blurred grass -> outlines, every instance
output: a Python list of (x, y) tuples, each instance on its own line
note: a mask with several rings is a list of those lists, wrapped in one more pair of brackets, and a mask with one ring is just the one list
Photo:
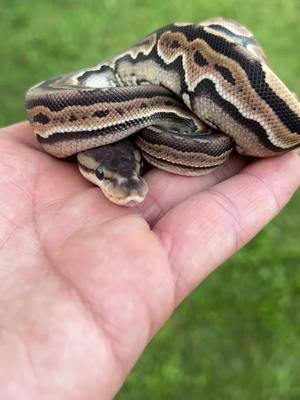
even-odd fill
[[(300, 361), (300, 275), (299, 204), (299, 192), (280, 216), (259, 235), (242, 251), (233, 257), (190, 296), (150, 345), (130, 376), (117, 399), (202, 399), (211, 400), (220, 399), (293, 400), (300, 399), (299, 365)], [(43, 79), (90, 65), (129, 46), (146, 34), (165, 24), (175, 21), (200, 21), (209, 17), (220, 15), (237, 19), (251, 28), (265, 48), (274, 69), (294, 92), (300, 95), (300, 2), (296, 0), (250, 0), (246, 2), (230, 0), (195, 0), (161, 2), (157, 0), (97, 0), (54, 0), (50, 1), (18, 0), (0, 0), (0, 126), (24, 119), (23, 100), (26, 88)]]

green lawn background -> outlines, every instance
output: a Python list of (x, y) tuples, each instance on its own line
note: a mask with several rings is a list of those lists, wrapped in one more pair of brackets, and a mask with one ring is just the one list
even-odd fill
[[(136, 366), (117, 399), (165, 399), (296, 400), (300, 399), (300, 242), (299, 192), (282, 214), (245, 248), (227, 262), (190, 296), (152, 342)], [(220, 15), (237, 19), (251, 28), (265, 48), (274, 70), (293, 91), (300, 95), (300, 0), (250, 0), (246, 1), (220, 0), (189, 0), (183, 1), (139, 0), (72, 0), (0, 0), (0, 127), (24, 119), (23, 100), (26, 89), (40, 80), (90, 65), (131, 45), (148, 33), (165, 24), (176, 21), (200, 21), (209, 17)]]

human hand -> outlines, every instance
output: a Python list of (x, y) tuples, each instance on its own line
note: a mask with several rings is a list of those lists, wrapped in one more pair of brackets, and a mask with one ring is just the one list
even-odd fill
[(210, 175), (192, 178), (172, 175), (155, 169), (145, 175), (150, 188), (146, 201), (137, 208), (121, 208), (107, 201), (99, 190), (83, 179), (74, 165), (52, 158), (39, 149), (28, 123), (22, 123), (1, 130), (0, 137), (0, 228), (0, 280), (1, 317), (0, 371), (1, 399), (111, 399), (118, 391), (129, 372), (147, 344), (184, 298), (210, 273), (245, 244), (277, 214), (300, 184), (300, 158), (294, 153), (270, 159), (265, 159), (246, 164), (250, 161), (237, 156)]

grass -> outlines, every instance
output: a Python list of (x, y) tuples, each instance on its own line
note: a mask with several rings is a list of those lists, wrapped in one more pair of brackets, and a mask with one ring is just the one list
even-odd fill
[[(227, 398), (231, 400), (295, 400), (300, 398), (299, 364), (300, 356), (300, 315), (299, 311), (300, 289), (299, 202), (300, 196), (299, 192), (278, 218), (274, 221), (245, 248), (228, 261), (190, 296), (147, 348), (119, 395), (117, 399), (199, 399), (213, 400)], [(266, 50), (274, 69), (294, 92), (300, 95), (300, 61), (299, 54), (300, 32), (300, 4), (298, 0), (249, 0), (245, 2), (230, 0), (184, 0), (170, 0), (166, 2), (155, 0), (94, 0), (54, 0), (50, 2), (45, 0), (0, 0), (0, 22), (1, 52), (0, 75), (0, 126), (24, 119), (23, 100), (26, 89), (37, 81), (92, 64), (129, 46), (156, 28), (173, 21), (199, 21), (212, 16), (221, 15), (237, 19), (251, 28)]]

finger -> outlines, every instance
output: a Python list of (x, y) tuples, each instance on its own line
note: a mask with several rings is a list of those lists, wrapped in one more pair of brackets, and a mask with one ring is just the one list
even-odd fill
[(300, 159), (294, 152), (283, 156), (261, 160), (249, 165), (237, 175), (212, 187), (207, 191), (194, 195), (168, 212), (157, 224), (154, 229), (167, 249), (172, 267), (177, 288), (177, 302), (179, 302), (212, 271), (251, 239), (274, 217), (287, 202), (300, 185)]
[(162, 171), (155, 169), (146, 174), (145, 178), (149, 188), (148, 194), (144, 202), (137, 207), (151, 226), (154, 224), (170, 209), (194, 194), (207, 189), (217, 183), (225, 180), (239, 172), (249, 161), (249, 159), (238, 155), (234, 155), (225, 163), (212, 172), (206, 175), (195, 177), (181, 176)]
[(22, 122), (0, 129), (1, 135), (6, 135), (6, 137), (10, 140), (14, 140), (20, 144), (22, 144), (32, 149), (38, 150), (42, 150), (42, 149), (35, 137), (31, 127), (29, 123), (27, 122)]

